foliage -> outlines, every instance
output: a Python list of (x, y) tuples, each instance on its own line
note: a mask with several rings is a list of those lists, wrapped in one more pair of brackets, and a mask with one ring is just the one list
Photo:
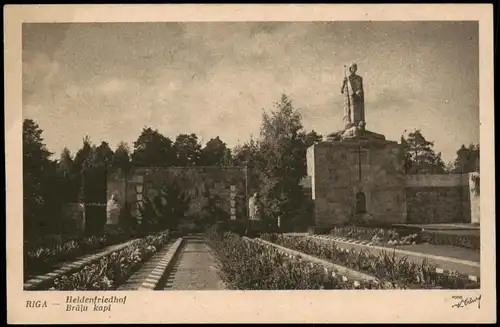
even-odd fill
[(201, 145), (199, 144), (197, 136), (194, 134), (179, 134), (176, 139), (173, 146), (176, 153), (176, 164), (179, 166), (194, 166), (199, 165), (202, 153), (201, 150)]
[(401, 142), (404, 153), (406, 174), (440, 174), (445, 172), (445, 165), (441, 157), (441, 153), (435, 153), (433, 149), (434, 143), (427, 140), (419, 129), (416, 130), (408, 134), (407, 138), (401, 137)]
[(464, 146), (466, 145), (462, 145), (456, 154), (456, 158), (453, 164), (452, 173), (462, 173), (479, 172), (480, 166), (480, 151), (479, 144), (471, 144), (467, 147)]
[(321, 241), (311, 239), (307, 237), (279, 235), (262, 235), (263, 239), (271, 240), (279, 245), (327, 260), (340, 265), (372, 275), (380, 279), (383, 284), (390, 283), (395, 288), (423, 288), (427, 289), (434, 288), (454, 289), (479, 288), (479, 284), (475, 282), (469, 281), (466, 277), (455, 274), (446, 275), (437, 273), (435, 267), (429, 264), (424, 260), (419, 264), (408, 261), (407, 257), (397, 258), (395, 252), (391, 254), (384, 252), (378, 255), (373, 254), (366, 250), (356, 251), (353, 249), (341, 249), (334, 244), (327, 244)]
[(30, 119), (23, 120), (23, 189), (24, 233), (27, 237), (32, 237), (47, 230), (53, 230), (59, 228), (60, 209), (60, 199), (64, 194), (61, 188), (63, 184), (63, 180), (58, 172), (57, 163), (49, 158), (53, 154), (47, 150), (42, 134), (44, 133), (37, 123)]
[(217, 253), (220, 267), (219, 271), (221, 278), (229, 288), (240, 290), (279, 290), (360, 289), (380, 288), (380, 285), (352, 280), (346, 278), (313, 263), (302, 261), (296, 258), (290, 258), (276, 249), (248, 239), (244, 239), (237, 235), (230, 232), (220, 233), (212, 230), (207, 233), (208, 241)]
[(49, 290), (114, 290), (123, 283), (146, 261), (163, 246), (169, 241), (169, 233), (166, 231), (157, 234), (148, 236), (128, 246), (124, 249), (111, 253), (103, 258), (97, 263), (86, 265), (83, 269), (68, 276), (64, 275), (54, 280), (54, 286)]
[(134, 150), (131, 157), (133, 166), (157, 166), (161, 167), (168, 166), (174, 166), (177, 161), (176, 151), (171, 140), (154, 129), (144, 127), (138, 138), (134, 143)]
[(304, 133), (299, 112), (294, 108), (291, 100), (283, 94), (280, 101), (275, 103), (275, 110), (270, 113), (263, 113), (259, 145), (260, 156), (264, 159), (260, 168), (261, 174), (259, 191), (263, 204), (264, 223), (274, 227), (279, 215), (283, 225), (291, 225), (296, 218), (303, 202), (303, 191), (299, 181), (306, 175), (305, 153), (308, 145), (320, 137), (314, 132), (308, 135)]
[(261, 184), (260, 180), (261, 178), (261, 174), (260, 170), (263, 165), (265, 158), (263, 158), (259, 148), (259, 144), (257, 140), (252, 138), (242, 145), (236, 146), (233, 150), (233, 157), (232, 159), (233, 165), (240, 166), (247, 166), (247, 172), (248, 190), (249, 194), (253, 194), (254, 192), (259, 190)]
[(201, 151), (200, 162), (202, 166), (227, 166), (231, 165), (231, 151), (227, 147), (225, 143), (217, 136), (217, 137), (209, 140), (205, 146)]
[(123, 172), (128, 173), (131, 168), (131, 165), (130, 150), (128, 146), (125, 142), (120, 142), (117, 147), (113, 155), (111, 162), (111, 166), (114, 168), (118, 168), (122, 170)]
[(207, 227), (215, 224), (220, 221), (226, 221), (230, 219), (230, 215), (227, 211), (223, 209), (222, 204), (222, 200), (219, 195), (215, 194), (210, 194), (208, 191), (205, 195), (205, 201), (204, 203), (198, 219), (198, 225)]
[(190, 204), (191, 199), (188, 194), (181, 189), (176, 183), (171, 183), (159, 189), (157, 195), (150, 197), (144, 197), (142, 205), (140, 206), (141, 218), (141, 226), (144, 230), (151, 231), (160, 228), (167, 229), (175, 229), (183, 217), (185, 216)]

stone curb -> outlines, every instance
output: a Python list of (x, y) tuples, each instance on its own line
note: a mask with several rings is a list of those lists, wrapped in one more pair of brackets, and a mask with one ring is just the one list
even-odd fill
[[(477, 267), (480, 267), (480, 264), (476, 262), (446, 257), (432, 255), (423, 253), (408, 251), (401, 250), (373, 245), (373, 242), (361, 241), (357, 241), (339, 237), (317, 236), (313, 236), (309, 235), (308, 237), (315, 239), (346, 243), (351, 244), (362, 245), (367, 246), (368, 249), (372, 248), (381, 251), (390, 252), (394, 252), (402, 255), (419, 257), (423, 259), (429, 259), (446, 261), (459, 264)], [(461, 274), (456, 271), (438, 268), (436, 266), (435, 272), (446, 276), (453, 275), (463, 279), (466, 279), (477, 282), (479, 281), (479, 277), (474, 275), (465, 274)]]
[(140, 291), (154, 291), (156, 288), (160, 280), (161, 280), (170, 264), (171, 264), (173, 259), (178, 252), (181, 247), (183, 240), (182, 236), (176, 240), (176, 241), (170, 248), (165, 255), (153, 270), (148, 276), (138, 289)]
[(371, 281), (376, 283), (381, 282), (375, 277), (334, 263), (294, 250), (266, 241), (262, 239), (251, 239), (245, 238), (251, 241), (256, 241), (263, 244), (274, 247), (284, 253), (290, 258), (297, 256), (301, 257), (307, 261), (318, 264), (328, 269), (336, 270), (336, 274), (343, 276), (344, 281), (351, 279), (361, 281)]
[(36, 290), (54, 281), (56, 278), (72, 273), (81, 269), (85, 266), (92, 263), (97, 261), (106, 256), (110, 254), (121, 250), (135, 243), (141, 239), (140, 238), (131, 240), (107, 250), (96, 254), (90, 255), (84, 258), (64, 266), (51, 272), (41, 275), (29, 280), (23, 284), (23, 290)]

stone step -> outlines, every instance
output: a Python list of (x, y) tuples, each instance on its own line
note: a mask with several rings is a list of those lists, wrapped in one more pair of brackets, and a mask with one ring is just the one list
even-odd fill
[(141, 285), (144, 281), (149, 275), (156, 267), (174, 243), (174, 240), (170, 240), (167, 244), (163, 246), (163, 248), (154, 254), (148, 261), (143, 264), (141, 268), (132, 275), (125, 283), (118, 287), (117, 291), (126, 290), (138, 290)]

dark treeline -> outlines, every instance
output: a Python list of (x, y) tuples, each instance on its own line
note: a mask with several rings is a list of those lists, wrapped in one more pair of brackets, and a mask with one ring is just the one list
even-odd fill
[[(83, 138), (82, 147), (73, 155), (66, 147), (55, 161), (51, 159), (52, 154), (44, 143), (43, 132), (34, 120), (26, 119), (23, 123), (23, 151), (24, 219), (25, 233), (41, 233), (55, 231), (61, 223), (61, 205), (68, 202), (89, 201), (101, 202), (105, 193), (106, 173), (112, 170), (120, 168), (126, 173), (136, 166), (248, 166), (249, 193), (259, 192), (263, 207), (264, 219), (271, 223), (280, 216), (283, 225), (298, 224), (305, 221), (304, 198), (300, 182), (306, 175), (306, 149), (316, 142), (322, 140), (322, 136), (314, 131), (307, 132), (302, 125), (301, 115), (286, 95), (282, 95), (281, 99), (275, 103), (272, 110), (263, 113), (259, 136), (231, 149), (218, 137), (212, 138), (202, 147), (196, 134), (180, 134), (173, 140), (163, 135), (157, 130), (145, 126), (131, 148), (122, 141), (114, 151), (105, 140), (96, 146), (87, 136)], [(465, 173), (479, 170), (479, 145), (462, 146), (457, 152), (457, 159), (445, 166), (440, 154), (433, 151), (434, 143), (425, 139), (419, 129), (401, 138), (406, 174), (451, 173)]]

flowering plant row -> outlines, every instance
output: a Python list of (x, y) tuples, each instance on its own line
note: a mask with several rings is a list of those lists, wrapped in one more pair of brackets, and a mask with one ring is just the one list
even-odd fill
[(416, 233), (409, 235), (403, 236), (399, 234), (396, 230), (392, 229), (375, 228), (357, 227), (335, 227), (330, 233), (330, 234), (338, 237), (342, 237), (359, 240), (364, 240), (372, 242), (376, 244), (403, 245), (419, 243), (421, 241), (418, 234)]
[(91, 264), (85, 266), (79, 271), (69, 275), (64, 275), (54, 280), (53, 285), (49, 290), (114, 290), (123, 283), (146, 261), (163, 246), (166, 244), (170, 236), (168, 230), (155, 235), (151, 235), (137, 241), (122, 250), (114, 252), (102, 258), (99, 262)]
[(106, 233), (103, 235), (77, 238), (68, 240), (56, 241), (37, 248), (33, 248), (27, 251), (25, 257), (25, 269), (26, 275), (43, 273), (47, 271), (57, 263), (74, 259), (79, 256), (87, 254), (107, 246), (127, 241), (131, 236), (118, 232), (114, 232), (112, 233)]
[(342, 249), (333, 244), (327, 244), (299, 236), (291, 236), (272, 234), (264, 234), (261, 238), (275, 243), (279, 245), (327, 260), (337, 264), (375, 276), (384, 283), (391, 283), (395, 288), (430, 289), (456, 289), (479, 288), (479, 282), (475, 282), (462, 277), (457, 273), (447, 275), (436, 272), (436, 267), (429, 265), (425, 259), (419, 264), (413, 262), (409, 262), (406, 257), (398, 259), (395, 254), (384, 253), (377, 255), (373, 254), (366, 250), (358, 251), (346, 249)]
[(362, 282), (348, 279), (331, 270), (327, 270), (319, 265), (288, 256), (271, 246), (267, 246), (254, 240), (243, 238), (231, 232), (207, 234), (207, 240), (217, 254), (220, 267), (219, 271), (221, 278), (230, 289), (245, 290), (286, 290), (351, 289), (379, 289), (383, 287), (375, 282)]

